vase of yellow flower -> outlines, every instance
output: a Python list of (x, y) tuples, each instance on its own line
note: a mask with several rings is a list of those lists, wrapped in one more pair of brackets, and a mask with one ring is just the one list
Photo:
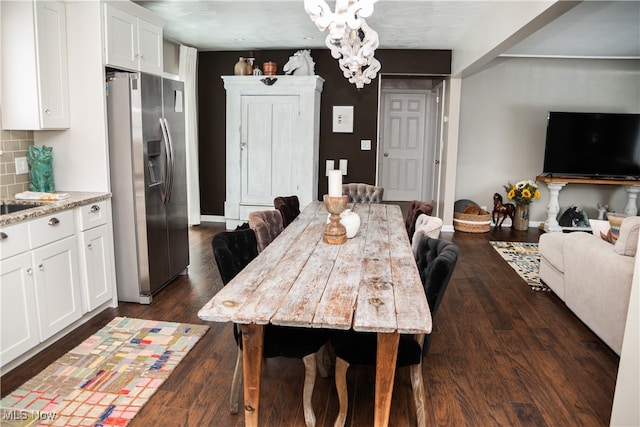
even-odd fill
[(523, 180), (525, 181), (520, 181), (515, 184), (510, 183), (506, 186), (504, 186), (508, 199), (513, 201), (516, 206), (516, 211), (513, 220), (512, 226), (515, 230), (526, 231), (529, 227), (529, 204), (540, 198), (540, 192), (535, 182), (530, 180)]

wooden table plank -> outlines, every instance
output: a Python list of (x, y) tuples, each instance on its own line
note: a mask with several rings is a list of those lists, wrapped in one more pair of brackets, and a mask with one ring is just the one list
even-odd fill
[[(397, 329), (399, 333), (407, 334), (424, 333), (430, 333), (432, 323), (430, 311), (424, 295), (423, 287), (413, 255), (405, 227), (389, 225), (389, 237), (391, 258), (392, 282), (396, 290), (394, 294), (397, 319)], [(395, 217), (395, 222), (400, 221), (404, 226), (404, 222), (400, 212), (392, 211), (393, 206), (389, 206), (389, 215)], [(416, 303), (421, 300), (424, 303)]]

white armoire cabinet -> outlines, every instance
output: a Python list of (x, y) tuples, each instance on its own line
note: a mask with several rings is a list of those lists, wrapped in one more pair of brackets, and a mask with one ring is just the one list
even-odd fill
[(226, 106), (226, 185), (225, 216), (227, 228), (232, 228), (246, 221), (251, 211), (273, 209), (274, 197), (297, 195), (302, 209), (310, 202), (317, 199), (320, 113), (320, 97), (324, 81), (320, 76), (274, 76), (269, 80), (263, 76), (222, 76), (227, 95)]

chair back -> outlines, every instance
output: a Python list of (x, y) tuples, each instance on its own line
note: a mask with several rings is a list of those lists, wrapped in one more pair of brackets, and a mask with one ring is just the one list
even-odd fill
[(299, 200), (297, 196), (293, 195), (294, 196), (286, 196), (276, 197), (274, 200), (274, 206), (281, 214), (283, 223), (283, 227), (287, 227), (300, 213), (300, 205)]
[(364, 203), (381, 203), (383, 198), (384, 189), (383, 187), (371, 185), (363, 183), (349, 183), (342, 185), (342, 194), (348, 196), (349, 202)]
[(412, 244), (412, 250), (415, 258), (417, 252), (419, 243), (423, 236), (427, 236), (433, 238), (439, 238), (440, 232), (444, 222), (440, 218), (422, 214), (420, 214), (417, 219), (415, 225), (415, 231), (411, 240)]
[(248, 264), (258, 255), (256, 236), (253, 230), (249, 229), (241, 229), (241, 230), (221, 232), (215, 235), (212, 240), (212, 247), (215, 260), (224, 285), (225, 285), (232, 279)]
[[(416, 257), (416, 261), (425, 292), (428, 304), (431, 312), (432, 319), (435, 323), (435, 317), (457, 262), (459, 250), (455, 244), (444, 240), (436, 239), (425, 236), (420, 239)], [(425, 336), (423, 348), (423, 356), (428, 353), (433, 333)]]
[(416, 200), (412, 200), (410, 204), (409, 209), (407, 215), (405, 219), (405, 223), (409, 239), (411, 241), (415, 232), (416, 222), (419, 215), (423, 214), (431, 216), (433, 209), (433, 204), (425, 202)]
[(457, 246), (451, 242), (424, 236), (420, 240), (416, 257), (416, 261), (427, 299), (433, 318), (436, 313), (454, 269), (457, 262), (459, 250)]
[(258, 252), (262, 252), (283, 230), (283, 223), (282, 216), (278, 210), (266, 210), (264, 211), (255, 211), (250, 213), (248, 218), (249, 226), (255, 233), (258, 248)]

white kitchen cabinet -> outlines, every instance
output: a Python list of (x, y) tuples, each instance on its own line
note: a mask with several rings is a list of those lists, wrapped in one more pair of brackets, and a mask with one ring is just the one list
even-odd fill
[(273, 208), (273, 199), (278, 196), (298, 195), (302, 208), (312, 201), (317, 199), (320, 113), (320, 97), (324, 80), (318, 76), (277, 76), (274, 83), (270, 85), (263, 83), (264, 77), (248, 76), (223, 76), (227, 96), (226, 151), (227, 177), (225, 208), (225, 217), (228, 229), (245, 221), (251, 211)]
[(80, 271), (85, 311), (91, 311), (113, 298), (115, 284), (114, 280), (113, 247), (109, 232), (110, 214), (110, 205), (107, 200), (76, 208), (76, 218), (79, 230)]
[(0, 228), (0, 253), (2, 257), (0, 264), (0, 289), (1, 325), (0, 360), (3, 366), (82, 317), (82, 305), (78, 269), (78, 250), (76, 241), (73, 212), (69, 210), (59, 212)]
[(6, 129), (25, 129), (32, 130), (69, 128), (69, 86), (67, 58), (66, 22), (64, 2), (36, 0), (32, 1), (0, 1), (1, 13), (2, 43), (1, 47), (2, 63), (2, 126)]
[(83, 316), (78, 271), (77, 245), (75, 236), (71, 236), (36, 249), (32, 253), (36, 290), (36, 299), (38, 307), (40, 337), (42, 342)]
[(105, 61), (106, 65), (136, 71), (147, 72), (151, 74), (162, 75), (163, 71), (163, 51), (162, 26), (151, 22), (107, 2), (105, 6)]
[(82, 310), (78, 269), (78, 251), (76, 242), (73, 212), (68, 210), (37, 218), (28, 222), (29, 237), (35, 281), (36, 299), (38, 310), (40, 338), (43, 341), (72, 323), (83, 315)]
[(20, 254), (9, 256), (9, 251), (4, 251), (13, 239), (16, 243), (27, 242), (27, 231), (26, 224), (18, 224), (18, 226), (7, 227), (2, 230), (3, 236), (0, 246), (2, 247), (2, 259), (0, 265), (0, 361), (9, 361), (34, 347), (40, 342), (34, 280), (31, 255), (26, 244)]

